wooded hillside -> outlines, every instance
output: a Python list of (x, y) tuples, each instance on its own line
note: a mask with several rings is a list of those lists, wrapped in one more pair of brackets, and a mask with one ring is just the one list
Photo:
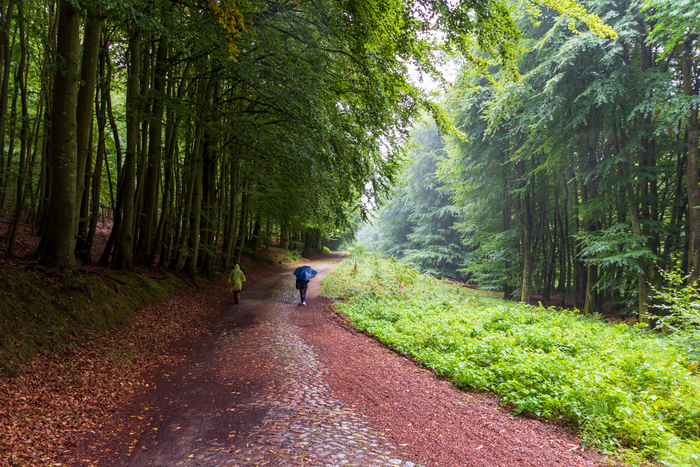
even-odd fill
[[(414, 134), (414, 165), (404, 176), (405, 185), (394, 204), (380, 212), (378, 242), (383, 251), (402, 257), (426, 272), (470, 279), (487, 288), (503, 291), (506, 298), (527, 301), (536, 293), (543, 301), (581, 308), (586, 312), (602, 311), (604, 303), (620, 310), (628, 308), (645, 321), (653, 291), (669, 284), (661, 272), (673, 270), (678, 263), (689, 284), (700, 276), (700, 188), (698, 177), (698, 119), (700, 6), (696, 2), (656, 0), (611, 2), (594, 0), (583, 3), (616, 30), (618, 38), (601, 38), (592, 33), (572, 31), (566, 19), (545, 11), (535, 22), (523, 15), (519, 21), (526, 51), (518, 60), (522, 81), (495, 87), (470, 67), (464, 67), (453, 89), (442, 102), (464, 137), (439, 138), (434, 129), (420, 127)], [(462, 233), (459, 240), (442, 233), (435, 238), (438, 229)], [(429, 191), (414, 181), (434, 179)], [(504, 72), (492, 67), (492, 77)]]

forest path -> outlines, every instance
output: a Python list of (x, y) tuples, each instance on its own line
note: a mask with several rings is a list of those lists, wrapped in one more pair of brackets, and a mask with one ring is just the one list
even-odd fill
[(319, 282), (342, 258), (336, 254), (310, 264), (320, 273), (309, 285), (306, 307), (300, 306), (291, 270), (266, 277), (244, 290), (240, 305), (229, 304), (222, 312), (211, 334), (194, 345), (185, 362), (173, 371), (154, 378), (154, 388), (137, 401), (125, 423), (131, 426), (131, 433), (115, 440), (109, 466), (306, 466), (373, 465), (413, 467), (417, 465), (446, 466), (593, 466), (597, 463), (566, 430), (531, 419), (511, 416), (491, 395), (463, 393), (405, 358), (396, 355), (365, 335), (354, 333), (330, 312), (330, 300), (319, 297)]

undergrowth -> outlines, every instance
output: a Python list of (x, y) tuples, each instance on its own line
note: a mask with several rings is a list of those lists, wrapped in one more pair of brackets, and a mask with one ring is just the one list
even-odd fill
[(700, 383), (695, 362), (689, 353), (667, 336), (649, 331), (640, 326), (614, 325), (570, 311), (559, 311), (483, 297), (457, 285), (444, 283), (395, 261), (381, 259), (357, 249), (322, 282), (324, 296), (344, 300), (335, 304), (361, 330), (375, 336), (388, 346), (415, 359), (461, 387), (496, 393), (504, 403), (512, 403), (517, 413), (534, 414), (545, 419), (562, 421), (579, 429), (585, 442), (635, 465), (651, 459), (667, 466), (700, 466)]

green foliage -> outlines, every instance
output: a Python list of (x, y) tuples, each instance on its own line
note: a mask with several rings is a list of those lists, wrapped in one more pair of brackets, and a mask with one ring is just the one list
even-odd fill
[(700, 294), (697, 280), (690, 281), (691, 276), (683, 272), (680, 261), (676, 261), (671, 270), (659, 270), (666, 284), (659, 290), (652, 289), (654, 293), (654, 298), (659, 301), (658, 307), (666, 311), (668, 315), (660, 320), (659, 325), (662, 329), (666, 328), (672, 331), (672, 339), (676, 341), (687, 350), (694, 361), (692, 368), (697, 372), (700, 365)]
[(331, 251), (328, 247), (324, 246), (323, 247), (323, 252), (326, 253), (331, 253)]
[(571, 312), (521, 305), (483, 297), (461, 287), (436, 280), (400, 264), (361, 252), (347, 259), (322, 281), (324, 295), (345, 300), (335, 305), (361, 330), (375, 336), (388, 346), (415, 359), (460, 386), (497, 394), (504, 403), (514, 403), (517, 413), (530, 413), (548, 419), (563, 420), (579, 428), (586, 442), (603, 450), (617, 453), (628, 459), (653, 459), (669, 466), (700, 465), (697, 458), (700, 422), (700, 383), (695, 373), (688, 371), (689, 354), (670, 338), (625, 324), (611, 325)]
[[(443, 141), (434, 122), (428, 121), (414, 125), (408, 149), (408, 164), (401, 178), (401, 184), (390, 204), (379, 209), (376, 216), (377, 239), (369, 239), (380, 252), (397, 257), (423, 272), (435, 275), (457, 278), (461, 276), (459, 270), (462, 266), (466, 251), (460, 240), (459, 232), (455, 229), (456, 215), (450, 198), (451, 194), (436, 175), (437, 166), (446, 156)], [(362, 238), (371, 237), (372, 225), (357, 235)]]
[(302, 250), (300, 249), (296, 249), (292, 250), (286, 250), (283, 255), (282, 262), (287, 263), (294, 263), (298, 262), (302, 260)]

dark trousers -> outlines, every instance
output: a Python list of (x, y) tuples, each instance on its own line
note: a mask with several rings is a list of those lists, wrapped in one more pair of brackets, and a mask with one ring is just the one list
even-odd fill
[(303, 280), (297, 279), (296, 282), (296, 288), (299, 290), (300, 294), (301, 303), (304, 303), (306, 299), (306, 294), (309, 280)]

